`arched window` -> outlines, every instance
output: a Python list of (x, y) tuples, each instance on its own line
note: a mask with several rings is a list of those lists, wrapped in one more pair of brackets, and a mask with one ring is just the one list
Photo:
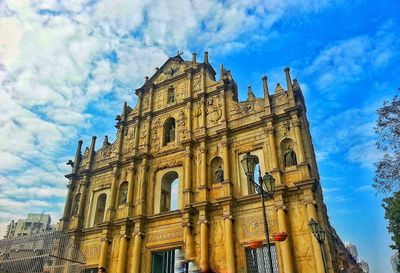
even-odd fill
[(175, 141), (176, 131), (175, 119), (171, 117), (167, 119), (164, 124), (164, 146)]
[(213, 158), (210, 165), (211, 165), (211, 179), (212, 183), (220, 183), (224, 181), (224, 174), (223, 165), (223, 161), (221, 157), (217, 156), (218, 157)]
[(178, 175), (176, 172), (172, 171), (165, 174), (162, 179), (161, 183), (160, 208), (160, 212), (162, 212), (174, 210), (178, 209), (178, 188), (179, 184)]
[(168, 88), (167, 95), (167, 104), (173, 104), (175, 101), (175, 90), (173, 86), (171, 86)]
[(123, 205), (127, 204), (128, 185), (128, 183), (129, 182), (125, 181), (120, 184), (118, 198), (118, 205)]
[[(256, 160), (256, 164), (254, 169), (253, 180), (254, 181), (257, 183), (258, 183), (258, 178), (260, 175), (260, 162), (258, 157), (256, 156), (255, 155)], [(254, 194), (256, 192), (254, 184), (250, 182), (249, 184), (248, 182), (248, 193), (250, 194)]]
[(99, 195), (97, 199), (95, 216), (94, 223), (96, 225), (100, 224), (104, 221), (104, 217), (106, 204), (107, 195), (104, 193), (103, 193)]

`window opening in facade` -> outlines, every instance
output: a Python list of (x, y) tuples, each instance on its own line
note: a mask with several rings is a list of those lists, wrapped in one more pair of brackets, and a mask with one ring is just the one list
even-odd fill
[[(268, 247), (265, 244), (264, 246), (254, 249), (246, 248), (247, 273), (272, 273), (269, 263)], [(273, 243), (271, 246), (271, 251), (273, 270), (274, 273), (279, 273), (277, 258), (275, 245)]]
[(178, 174), (175, 172), (169, 172), (163, 176), (161, 183), (161, 193), (160, 208), (160, 212), (162, 212), (174, 210), (178, 209), (178, 191), (179, 183)]
[(107, 196), (105, 193), (101, 193), (97, 199), (96, 210), (94, 224), (96, 225), (102, 223), (104, 220), (105, 209)]
[(188, 272), (188, 264), (182, 263), (183, 257), (181, 249), (174, 249), (170, 250), (157, 252), (152, 252), (152, 266), (151, 273), (167, 273), (184, 272)]
[(166, 145), (175, 141), (176, 131), (175, 119), (173, 118), (168, 118), (164, 124), (164, 145)]

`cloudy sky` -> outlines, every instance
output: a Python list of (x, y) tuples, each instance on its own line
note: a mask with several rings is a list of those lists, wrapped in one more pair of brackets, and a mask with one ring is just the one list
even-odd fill
[(305, 93), (309, 118), (327, 205), (331, 221), (344, 241), (350, 241), (357, 245), (360, 257), (371, 264), (373, 272), (390, 272), (389, 256), (393, 253), (389, 248), (390, 241), (380, 204), (382, 196), (376, 196), (372, 189), (373, 163), (380, 154), (375, 150), (373, 129), (376, 118), (375, 111), (383, 102), (396, 94), (399, 87), (400, 35), (400, 5), (395, 1), (362, 0), (350, 1), (274, 0), (266, 1), (244, 0), (228, 1), (200, 0), (196, 1), (104, 0), (0, 0), (0, 235), (4, 233), (6, 224), (11, 220), (25, 217), (28, 212), (49, 212), (55, 221), (61, 217), (66, 191), (64, 174), (69, 171), (64, 162), (72, 158), (78, 139), (84, 139), (84, 146), (88, 145), (92, 134), (101, 137), (107, 134), (115, 140), (114, 116), (120, 113), (123, 101), (135, 106), (136, 98), (132, 91), (141, 85), (145, 76), (151, 76), (155, 68), (179, 50), (184, 52), (183, 57), (189, 59), (192, 52), (197, 52), (200, 60), (205, 49), (210, 52), (210, 61), (217, 69), (222, 62), (231, 71), (239, 85), (241, 99), (245, 98), (247, 84), (251, 84), (257, 96), (261, 96), (261, 75), (267, 74), (272, 89), (277, 82), (284, 82), (283, 67), (292, 67), (292, 76), (298, 79)]

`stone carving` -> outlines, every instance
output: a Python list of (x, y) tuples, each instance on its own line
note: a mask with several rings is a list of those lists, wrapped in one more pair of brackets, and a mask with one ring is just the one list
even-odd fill
[(215, 182), (219, 183), (224, 181), (223, 170), (221, 166), (218, 166), (215, 172)]
[(166, 133), (167, 133), (166, 140), (167, 143), (175, 141), (175, 124), (171, 124), (170, 128), (169, 129)]
[(181, 239), (183, 235), (183, 229), (179, 227), (179, 228), (168, 229), (164, 230), (159, 230), (152, 232), (149, 233), (147, 238), (148, 238), (147, 242), (149, 243), (162, 241), (174, 239)]
[(98, 259), (100, 251), (100, 245), (96, 246), (91, 246), (84, 248), (82, 252), (83, 252), (85, 257), (87, 260), (88, 261), (93, 262), (91, 261), (96, 261)]
[(122, 192), (121, 203), (123, 205), (127, 204), (127, 191), (126, 189)]
[(212, 122), (216, 122), (221, 118), (222, 114), (222, 105), (218, 97), (212, 97), (207, 100), (207, 115), (208, 119)]
[(194, 113), (194, 127), (195, 129), (200, 127), (200, 122), (202, 114), (201, 104), (200, 103), (196, 103), (196, 106), (195, 104), (193, 115)]
[(77, 215), (78, 213), (79, 204), (80, 198), (80, 194), (77, 194), (74, 199), (74, 202), (72, 211), (72, 215)]
[(158, 130), (156, 128), (153, 132), (152, 143), (152, 148), (153, 152), (158, 152), (160, 149), (160, 139), (158, 134)]
[(134, 141), (135, 137), (135, 127), (133, 126), (131, 127), (129, 127), (125, 128), (125, 142), (126, 150), (127, 152), (131, 152), (133, 149), (135, 145)]
[(148, 110), (150, 105), (150, 98), (148, 94), (146, 94), (143, 99), (143, 110)]
[(143, 124), (141, 129), (140, 138), (140, 145), (142, 146), (146, 144), (147, 131), (147, 127), (146, 124)]
[(161, 122), (160, 118), (158, 118), (154, 120), (153, 119), (152, 126), (153, 129), (156, 128), (160, 127), (161, 123)]
[(289, 147), (286, 151), (284, 157), (285, 168), (286, 167), (288, 167), (297, 165), (297, 160), (295, 152)]
[(201, 90), (201, 79), (200, 75), (195, 77), (194, 76), (193, 83), (193, 91), (196, 92)]
[(180, 140), (184, 140), (188, 139), (189, 135), (189, 133), (187, 129), (186, 128), (185, 118), (184, 111), (180, 111), (178, 121), (178, 131), (180, 138)]
[(163, 97), (164, 91), (162, 90), (158, 92), (157, 101), (157, 108), (160, 109), (163, 107), (163, 102), (164, 98)]

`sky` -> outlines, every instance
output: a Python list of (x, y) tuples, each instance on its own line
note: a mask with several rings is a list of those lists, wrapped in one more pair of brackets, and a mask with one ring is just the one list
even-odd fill
[(145, 76), (151, 76), (168, 58), (182, 50), (184, 59), (191, 59), (191, 52), (197, 52), (199, 62), (207, 49), (210, 61), (217, 72), (221, 63), (231, 71), (239, 87), (240, 99), (245, 100), (247, 85), (251, 84), (255, 95), (262, 97), (262, 75), (268, 75), (269, 88), (273, 91), (277, 82), (284, 84), (284, 67), (290, 66), (292, 78), (297, 78), (304, 92), (325, 200), (331, 222), (343, 240), (351, 242), (357, 246), (360, 258), (369, 262), (373, 273), (390, 272), (390, 236), (387, 232), (381, 204), (382, 195), (377, 195), (371, 187), (375, 162), (380, 156), (374, 145), (374, 128), (377, 108), (397, 94), (400, 86), (400, 6), (397, 0), (360, 0), (348, 1), (276, 0), (264, 1), (242, 0), (231, 1), (201, 0), (186, 1), (78, 0), (0, 0), (0, 235), (4, 234), (7, 223), (12, 220), (26, 217), (28, 212), (49, 212), (55, 222), (61, 217), (65, 199), (67, 181), (64, 177), (70, 170), (65, 162), (73, 157), (79, 139), (83, 139), (85, 146), (89, 146), (91, 135), (98, 135), (100, 144), (104, 135), (109, 135), (111, 141), (115, 140), (114, 116), (120, 114), (124, 100), (131, 106), (136, 105), (136, 97), (132, 91), (141, 86)]

